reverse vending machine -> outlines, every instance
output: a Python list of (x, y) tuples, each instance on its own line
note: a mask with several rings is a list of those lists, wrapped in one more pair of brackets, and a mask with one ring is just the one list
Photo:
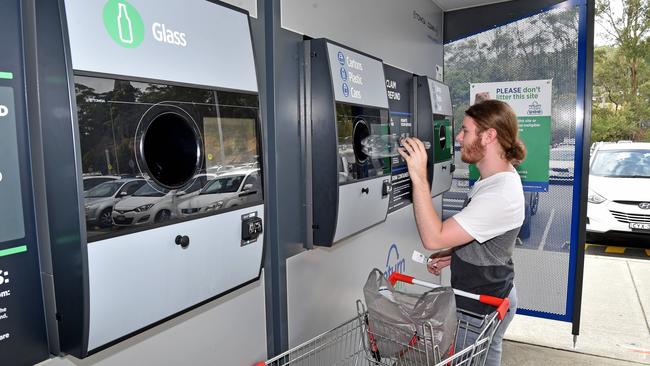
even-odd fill
[(26, 86), (31, 76), (24, 65), (31, 56), (23, 45), (24, 29), (29, 28), (21, 15), (29, 11), (23, 7), (26, 2), (17, 0), (3, 1), (0, 13), (0, 95), (0, 365), (34, 365), (49, 357), (40, 275), (38, 243), (42, 239), (37, 236), (36, 223), (39, 214), (35, 208), (35, 197), (30, 159), (30, 140), (28, 122), (29, 115)]
[(307, 235), (314, 245), (327, 246), (385, 220), (389, 203), (390, 188), (390, 157), (372, 156), (364, 144), (369, 136), (383, 137), (389, 134), (388, 105), (382, 61), (373, 57), (324, 39), (305, 41), (307, 126), (308, 146), (307, 168), (308, 182), (307, 194), (311, 235)]
[(162, 2), (154, 0), (104, 1), (69, 0), (40, 4), (36, 10), (42, 126), (53, 272), (48, 275), (52, 278), (56, 319), (61, 350), (81, 358), (150, 326), (259, 278), (263, 251), (263, 207), (258, 86), (248, 14), (222, 4), (201, 0)]
[(431, 141), (431, 147), (428, 151), (429, 171), (429, 180), (431, 184), (431, 196), (435, 197), (450, 189), (452, 181), (453, 165), (453, 156), (454, 136), (452, 119), (453, 115), (450, 94), (448, 86), (426, 76), (415, 76), (417, 88), (417, 102), (416, 109), (417, 113), (416, 134), (418, 138), (427, 141)]

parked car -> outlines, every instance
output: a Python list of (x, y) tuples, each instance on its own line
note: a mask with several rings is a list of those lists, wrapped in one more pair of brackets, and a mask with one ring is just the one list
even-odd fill
[(219, 176), (211, 181), (194, 197), (179, 204), (178, 206), (181, 216), (187, 216), (210, 212), (242, 205), (261, 199), (262, 195), (262, 190), (261, 179), (258, 168), (230, 172)]
[(575, 145), (563, 145), (556, 147), (550, 149), (549, 158), (549, 183), (556, 184), (572, 184), (574, 177), (575, 151)]
[(642, 236), (646, 238), (650, 236), (650, 183), (650, 143), (629, 142), (618, 144), (602, 144), (596, 147), (590, 165), (587, 219), (587, 241), (599, 240), (604, 237), (635, 237)]
[(95, 187), (100, 184), (110, 181), (116, 180), (121, 178), (119, 176), (107, 175), (96, 175), (85, 175), (82, 177), (83, 185), (83, 191), (85, 192)]
[(131, 195), (144, 185), (145, 179), (117, 179), (102, 183), (84, 193), (85, 199), (85, 211), (86, 221), (88, 226), (97, 226), (101, 228), (111, 227), (112, 223), (112, 211), (114, 206), (121, 200)]
[(178, 207), (179, 204), (197, 195), (200, 191), (208, 182), (217, 176), (214, 174), (200, 174), (195, 176), (189, 186), (180, 190), (166, 190), (159, 187), (152, 182), (148, 181), (128, 198), (117, 203), (113, 209), (112, 218), (113, 223), (118, 226), (126, 226), (148, 224), (163, 222), (179, 216)]

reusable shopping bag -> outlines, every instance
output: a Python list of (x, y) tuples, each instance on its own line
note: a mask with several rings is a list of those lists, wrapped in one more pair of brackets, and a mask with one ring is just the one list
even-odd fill
[(368, 340), (373, 351), (373, 355), (378, 361), (382, 358), (396, 358), (402, 360), (429, 360), (434, 363), (434, 355), (424, 354), (425, 347), (430, 351), (437, 347), (436, 360), (450, 356), (453, 352), (453, 346), (457, 324), (456, 305), (453, 289), (449, 287), (442, 287), (430, 290), (421, 294), (412, 294), (396, 290), (379, 269), (372, 269), (363, 290), (368, 313), (366, 321)]

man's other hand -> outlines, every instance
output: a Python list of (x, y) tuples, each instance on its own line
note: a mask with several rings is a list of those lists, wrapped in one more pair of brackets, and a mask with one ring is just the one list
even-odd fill
[(427, 264), (427, 268), (429, 272), (437, 276), (441, 274), (443, 268), (449, 266), (451, 261), (451, 255), (443, 256), (438, 256), (438, 253), (433, 253), (430, 257)]

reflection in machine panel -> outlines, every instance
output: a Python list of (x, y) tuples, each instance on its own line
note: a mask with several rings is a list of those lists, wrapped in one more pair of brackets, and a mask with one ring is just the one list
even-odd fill
[[(254, 169), (259, 173), (259, 151), (257, 134), (258, 116), (258, 99), (256, 95), (151, 83), (83, 76), (75, 76), (75, 86), (82, 159), (82, 171), (85, 176), (117, 176), (122, 178), (102, 183), (84, 193), (88, 242), (131, 233), (148, 228), (174, 223), (187, 218), (186, 213), (214, 214), (229, 208), (260, 203), (262, 199), (261, 177), (245, 189), (246, 193), (240, 197), (244, 189), (222, 175), (238, 176)], [(212, 202), (195, 199), (196, 196), (208, 197), (203, 188), (213, 187), (221, 182), (229, 182), (228, 187), (222, 188), (224, 194)]]
[(363, 152), (361, 142), (370, 135), (388, 135), (388, 114), (387, 110), (369, 108), (342, 103), (336, 103), (336, 125), (338, 136), (339, 170), (339, 184), (344, 184), (354, 182), (368, 178), (372, 178), (390, 174), (390, 158), (375, 158), (367, 155)]

